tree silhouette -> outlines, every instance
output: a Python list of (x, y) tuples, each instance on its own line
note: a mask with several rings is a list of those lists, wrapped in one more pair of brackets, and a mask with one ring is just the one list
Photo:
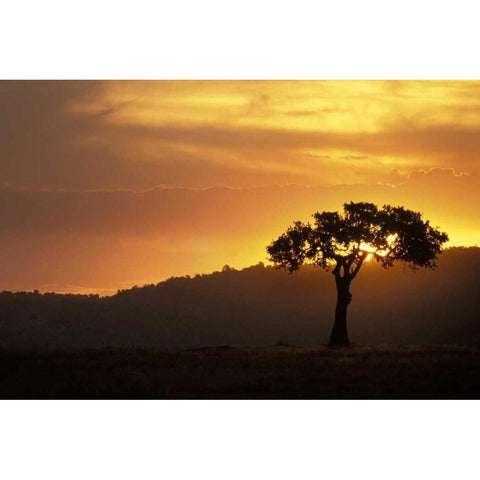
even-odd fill
[(309, 263), (331, 271), (335, 277), (337, 292), (337, 301), (335, 313), (335, 321), (329, 341), (330, 346), (350, 346), (346, 322), (347, 308), (351, 301), (350, 285), (365, 261), (373, 259), (381, 264), (385, 268), (389, 268), (397, 261), (405, 262), (414, 269), (418, 267), (435, 268), (437, 256), (441, 252), (442, 244), (448, 240), (448, 235), (429, 225), (429, 221), (422, 220), (422, 214), (405, 208), (385, 205), (380, 209), (372, 203), (344, 203), (344, 213), (332, 212), (313, 213), (314, 225), (297, 221), (266, 248), (270, 258), (277, 268), (285, 268), (291, 273), (305, 263)]

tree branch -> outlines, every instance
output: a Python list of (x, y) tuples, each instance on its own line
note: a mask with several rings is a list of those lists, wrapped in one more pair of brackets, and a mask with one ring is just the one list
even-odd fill
[(365, 257), (360, 257), (358, 262), (356, 266), (350, 275), (350, 278), (353, 279), (355, 278), (363, 263)]
[(341, 260), (340, 262), (337, 258), (336, 260), (337, 261), (336, 265), (332, 271), (332, 274), (336, 276), (334, 277), (338, 277), (340, 276)]

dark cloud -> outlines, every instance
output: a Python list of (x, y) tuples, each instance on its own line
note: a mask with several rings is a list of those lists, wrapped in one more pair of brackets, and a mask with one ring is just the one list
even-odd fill
[(372, 201), (380, 205), (385, 203), (398, 204), (422, 211), (433, 223), (450, 233), (454, 243), (475, 243), (478, 236), (478, 203), (479, 179), (473, 175), (460, 175), (450, 170), (434, 170), (426, 172), (414, 172), (398, 187), (383, 185), (340, 185), (332, 187), (309, 187), (298, 185), (235, 189), (226, 186), (204, 189), (159, 187), (144, 191), (55, 192), (6, 189), (0, 190), (0, 244), (3, 254), (0, 260), (0, 288), (37, 288), (45, 284), (72, 284), (101, 289), (154, 281), (176, 274), (208, 272), (227, 263), (239, 267), (265, 260), (265, 245), (295, 219), (309, 220), (312, 212), (319, 210), (337, 210), (347, 201)]
[(100, 127), (94, 119), (73, 114), (69, 110), (69, 106), (77, 102), (86, 102), (99, 98), (106, 85), (99, 82), (35, 81), (1, 81), (0, 86), (0, 96), (2, 107), (0, 111), (0, 182), (41, 187), (69, 188), (76, 183), (82, 183), (87, 177), (105, 175), (106, 152), (104, 145), (97, 145), (93, 148), (82, 147), (82, 140)]
[[(478, 192), (480, 185), (480, 177), (448, 169), (436, 169), (413, 171), (406, 176), (397, 176), (403, 181), (397, 186), (374, 184), (338, 185), (329, 187), (293, 185), (246, 188), (234, 188), (223, 186), (204, 188), (187, 188), (160, 186), (141, 191), (130, 190), (66, 191), (33, 190), (4, 187), (0, 189), (0, 220), (5, 232), (27, 232), (91, 234), (102, 236), (117, 235), (130, 237), (161, 234), (194, 236), (198, 234), (225, 237), (236, 235), (249, 236), (255, 232), (268, 231), (270, 226), (316, 209), (337, 209), (346, 201), (370, 200), (379, 203), (429, 204), (430, 211), (438, 215), (451, 209), (458, 212), (459, 217), (466, 213), (474, 224), (478, 206), (472, 200)], [(424, 195), (436, 191), (437, 195)]]

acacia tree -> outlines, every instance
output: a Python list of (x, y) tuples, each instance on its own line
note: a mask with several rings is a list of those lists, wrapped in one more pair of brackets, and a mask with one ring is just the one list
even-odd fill
[(343, 215), (336, 212), (313, 213), (314, 224), (297, 221), (267, 247), (270, 258), (277, 268), (284, 268), (292, 273), (305, 263), (309, 263), (331, 271), (335, 278), (337, 293), (337, 301), (335, 313), (335, 321), (330, 337), (329, 346), (349, 346), (346, 318), (347, 310), (352, 298), (350, 287), (352, 280), (356, 277), (364, 262), (373, 259), (386, 268), (392, 267), (396, 261), (406, 262), (414, 269), (418, 267), (436, 268), (435, 262), (444, 242), (448, 241), (448, 235), (431, 226), (428, 221), (423, 221), (421, 213), (409, 210), (401, 206), (395, 207), (386, 204), (380, 209), (372, 203), (344, 203)]

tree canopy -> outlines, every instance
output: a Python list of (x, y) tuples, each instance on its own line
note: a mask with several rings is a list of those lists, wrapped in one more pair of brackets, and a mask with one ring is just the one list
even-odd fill
[(336, 212), (313, 213), (314, 223), (296, 222), (267, 247), (270, 259), (277, 267), (286, 269), (292, 273), (305, 263), (310, 263), (326, 269), (334, 267), (333, 273), (339, 274), (343, 268), (343, 276), (353, 279), (364, 261), (373, 259), (386, 268), (393, 266), (395, 261), (403, 261), (414, 268), (419, 267), (436, 268), (435, 260), (442, 249), (442, 244), (448, 240), (447, 234), (431, 226), (428, 220), (424, 221), (421, 213), (406, 209), (402, 206), (394, 207), (386, 204), (380, 209), (374, 203), (357, 202), (344, 203), (343, 214)]

